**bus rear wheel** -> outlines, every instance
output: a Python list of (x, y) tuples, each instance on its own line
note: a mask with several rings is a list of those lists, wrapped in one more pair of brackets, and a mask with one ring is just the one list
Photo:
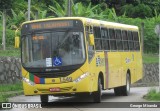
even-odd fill
[(115, 89), (114, 87), (114, 92), (116, 96), (121, 96), (122, 94), (122, 90), (121, 92), (122, 87), (116, 87)]
[(99, 77), (98, 82), (98, 90), (97, 91), (93, 93), (93, 98), (94, 102), (99, 103), (101, 102), (102, 88), (101, 79)]
[(122, 86), (114, 88), (114, 92), (116, 96), (128, 96), (130, 92), (130, 87), (131, 81), (130, 80), (130, 76), (127, 72), (126, 81), (126, 85), (124, 86)]
[(127, 72), (126, 81), (126, 85), (124, 86), (122, 86), (122, 95), (124, 96), (128, 96), (130, 92), (130, 88), (131, 82), (130, 76)]
[(47, 103), (49, 98), (48, 95), (40, 95), (40, 99), (42, 103)]

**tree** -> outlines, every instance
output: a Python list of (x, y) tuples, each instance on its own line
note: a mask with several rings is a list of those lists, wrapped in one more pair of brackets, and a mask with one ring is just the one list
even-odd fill
[(13, 6), (12, 5), (13, 0), (0, 0), (0, 2), (1, 10), (8, 9), (9, 9)]
[(2, 40), (3, 50), (7, 49), (6, 48), (6, 42), (5, 38), (7, 37), (5, 37), (6, 33), (5, 35), (6, 29), (6, 9), (7, 9), (11, 8), (12, 4), (12, 0), (1, 0), (0, 2), (1, 10), (3, 10), (3, 35)]
[(151, 8), (147, 5), (143, 4), (139, 4), (135, 6), (131, 4), (127, 5), (124, 5), (121, 9), (121, 14), (124, 14), (125, 12), (126, 16), (134, 18), (140, 17), (141, 18), (152, 17), (153, 16)]
[(89, 17), (94, 18), (95, 18), (96, 11), (95, 10), (99, 11), (98, 10), (98, 6), (100, 9), (99, 5), (91, 6), (91, 2), (88, 6), (89, 7), (82, 6), (84, 5), (80, 2), (78, 3), (77, 3), (72, 6), (72, 10), (73, 16)]
[[(102, 10), (101, 10), (99, 5), (92, 6), (91, 3), (87, 6), (85, 6), (80, 2), (74, 4), (72, 1), (72, 16), (76, 16), (87, 17), (95, 18), (97, 16), (94, 14), (102, 12)], [(59, 17), (63, 17), (67, 15), (67, 2), (65, 2), (61, 7), (59, 3), (55, 1), (55, 7), (51, 6), (49, 6), (49, 9), (53, 12), (55, 16)], [(100, 10), (99, 11), (99, 12), (96, 11)]]
[(26, 13), (22, 11), (17, 12), (17, 13), (13, 10), (11, 9), (12, 14), (11, 18), (9, 15), (8, 18), (8, 23), (7, 27), (13, 29), (18, 29), (25, 20), (25, 18), (26, 14), (25, 16)]
[(65, 0), (64, 4), (62, 5), (61, 6), (58, 2), (54, 1), (55, 5), (55, 7), (51, 6), (50, 4), (49, 9), (49, 10), (53, 12), (55, 14), (53, 16), (63, 17), (67, 15), (67, 8), (68, 4), (67, 6), (67, 0)]

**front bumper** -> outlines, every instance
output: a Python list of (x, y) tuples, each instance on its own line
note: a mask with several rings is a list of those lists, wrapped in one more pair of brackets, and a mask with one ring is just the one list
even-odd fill
[[(64, 95), (80, 93), (90, 93), (96, 90), (96, 88), (94, 84), (97, 84), (95, 83), (94, 82), (94, 78), (90, 76), (87, 77), (82, 80), (78, 82), (70, 82), (66, 83), (54, 84), (38, 84), (32, 85), (27, 83), (23, 81), (24, 95), (28, 96), (29, 95), (44, 95), (42, 94), (47, 95), (58, 95), (62, 94)], [(49, 90), (52, 88), (58, 88), (61, 90), (59, 91), (55, 91), (53, 92)]]

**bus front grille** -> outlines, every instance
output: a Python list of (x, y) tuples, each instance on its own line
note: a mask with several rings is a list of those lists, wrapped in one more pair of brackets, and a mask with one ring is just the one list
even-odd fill
[(54, 78), (61, 77), (65, 77), (69, 75), (75, 71), (73, 70), (69, 71), (59, 72), (55, 72), (43, 73), (34, 73), (34, 75), (40, 78)]

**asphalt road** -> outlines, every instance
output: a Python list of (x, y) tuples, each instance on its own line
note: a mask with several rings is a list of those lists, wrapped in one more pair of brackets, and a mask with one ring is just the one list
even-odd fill
[[(82, 96), (80, 97), (52, 97), (54, 96), (49, 97), (49, 103), (41, 106), (44, 108), (40, 109), (29, 109), (15, 108), (8, 111), (107, 111), (130, 111), (159, 111), (160, 109), (158, 108), (132, 108), (125, 108), (126, 105), (126, 107), (131, 107), (131, 104), (133, 104), (132, 106), (136, 104), (136, 105), (138, 104), (143, 105), (140, 103), (136, 103), (139, 102), (147, 102), (147, 101), (143, 99), (143, 95), (145, 95), (150, 88), (151, 87), (133, 87), (135, 88), (131, 88), (131, 92), (129, 96), (115, 96), (113, 90), (109, 90), (103, 91), (102, 99), (102, 103), (95, 103), (91, 102), (93, 101), (91, 97)], [(10, 102), (40, 102), (40, 100), (39, 96), (28, 96), (20, 95), (22, 96), (17, 96), (9, 99)], [(130, 103), (120, 103), (122, 102), (132, 102)], [(123, 106), (124, 108), (119, 108), (119, 107)], [(70, 103), (65, 103), (68, 102)], [(112, 108), (107, 108), (110, 107)], [(114, 108), (115, 107), (116, 107), (118, 108)]]

